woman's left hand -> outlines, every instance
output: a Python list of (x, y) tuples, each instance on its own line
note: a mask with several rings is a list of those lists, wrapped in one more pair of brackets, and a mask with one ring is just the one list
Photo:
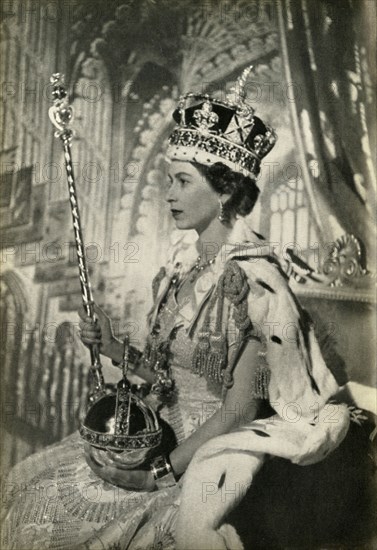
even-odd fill
[(95, 473), (102, 479), (121, 488), (134, 491), (153, 491), (156, 487), (154, 477), (150, 470), (129, 470), (118, 467), (116, 465), (102, 464), (97, 461), (91, 452), (86, 452), (86, 459), (88, 464)]

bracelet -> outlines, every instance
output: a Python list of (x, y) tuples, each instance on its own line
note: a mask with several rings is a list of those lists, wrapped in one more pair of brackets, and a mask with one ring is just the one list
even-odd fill
[(156, 483), (157, 489), (162, 489), (176, 485), (176, 481), (172, 466), (169, 460), (166, 456), (159, 456), (152, 461), (150, 468)]

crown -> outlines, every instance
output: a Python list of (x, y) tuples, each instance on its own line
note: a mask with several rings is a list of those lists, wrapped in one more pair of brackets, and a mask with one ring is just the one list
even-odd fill
[(221, 162), (237, 172), (241, 172), (245, 175), (255, 177), (259, 174), (261, 160), (273, 147), (277, 138), (273, 129), (264, 124), (262, 120), (254, 115), (255, 110), (245, 102), (246, 98), (245, 84), (252, 68), (248, 66), (228, 93), (225, 101), (212, 98), (207, 94), (188, 93), (180, 97), (178, 107), (173, 113), (173, 117), (177, 124), (169, 139), (167, 157), (171, 160), (181, 160), (192, 161), (207, 165), (217, 162)]

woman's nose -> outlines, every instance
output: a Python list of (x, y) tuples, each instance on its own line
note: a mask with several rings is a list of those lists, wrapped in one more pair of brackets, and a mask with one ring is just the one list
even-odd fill
[(166, 201), (169, 202), (175, 202), (176, 200), (176, 188), (174, 184), (173, 184), (169, 186), (169, 187), (166, 194)]

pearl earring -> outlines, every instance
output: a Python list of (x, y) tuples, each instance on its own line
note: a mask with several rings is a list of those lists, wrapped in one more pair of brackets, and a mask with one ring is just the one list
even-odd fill
[(223, 223), (227, 220), (226, 219), (224, 211), (224, 206), (220, 198), (218, 199), (219, 201), (220, 211), (218, 217), (219, 221), (222, 223)]

